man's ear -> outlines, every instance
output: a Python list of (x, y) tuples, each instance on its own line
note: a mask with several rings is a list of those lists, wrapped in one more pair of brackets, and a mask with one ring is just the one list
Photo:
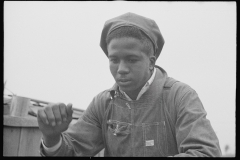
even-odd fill
[(155, 65), (156, 59), (156, 57), (152, 55), (152, 56), (149, 57), (150, 63), (150, 67), (149, 65), (151, 71), (152, 70), (153, 70)]

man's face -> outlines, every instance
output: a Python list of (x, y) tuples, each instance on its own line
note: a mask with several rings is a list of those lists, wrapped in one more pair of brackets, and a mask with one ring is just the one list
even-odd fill
[(108, 46), (108, 55), (111, 74), (112, 74), (116, 82), (124, 92), (132, 94), (138, 94), (138, 93), (142, 87), (150, 77), (151, 74), (149, 69), (151, 64), (150, 58), (144, 53), (142, 51), (143, 44), (138, 39), (132, 38), (128, 38), (122, 37), (124, 38), (116, 38), (111, 40)]

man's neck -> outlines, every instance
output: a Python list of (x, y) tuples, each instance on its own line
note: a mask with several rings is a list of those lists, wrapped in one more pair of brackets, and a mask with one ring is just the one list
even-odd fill
[(141, 87), (136, 90), (132, 92), (131, 91), (127, 92), (125, 92), (132, 100), (136, 100), (138, 95), (140, 91), (143, 86)]

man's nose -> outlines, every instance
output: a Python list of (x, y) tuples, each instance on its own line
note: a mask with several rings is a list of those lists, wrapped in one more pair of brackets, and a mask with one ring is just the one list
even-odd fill
[(119, 64), (118, 69), (118, 74), (128, 74), (129, 73), (129, 69), (127, 65), (126, 66), (125, 62), (121, 61)]

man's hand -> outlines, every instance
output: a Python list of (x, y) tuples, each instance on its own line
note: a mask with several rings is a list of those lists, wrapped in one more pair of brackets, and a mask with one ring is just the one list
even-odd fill
[(39, 128), (43, 135), (43, 139), (44, 143), (47, 147), (51, 147), (58, 143), (59, 142), (61, 133), (67, 130), (69, 125), (72, 120), (72, 116), (73, 112), (72, 108), (72, 104), (68, 104), (67, 107), (65, 104), (61, 103), (56, 103), (58, 104), (49, 104), (45, 107), (43, 109), (39, 109), (38, 112), (37, 116)]

